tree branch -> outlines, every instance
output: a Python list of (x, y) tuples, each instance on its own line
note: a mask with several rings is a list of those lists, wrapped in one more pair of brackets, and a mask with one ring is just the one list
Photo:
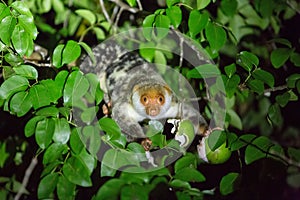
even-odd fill
[(14, 200), (18, 200), (23, 195), (26, 190), (27, 185), (31, 175), (34, 169), (38, 162), (37, 158), (35, 156), (31, 161), (31, 162), (28, 168), (26, 169), (25, 174), (23, 179), (22, 184), (19, 190), (14, 199)]

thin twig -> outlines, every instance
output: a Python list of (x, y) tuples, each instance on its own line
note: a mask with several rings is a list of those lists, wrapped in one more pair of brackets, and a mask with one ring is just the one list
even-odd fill
[[(123, 2), (119, 0), (109, 0), (122, 8), (124, 9), (122, 10), (126, 10), (132, 13), (136, 13), (140, 10), (136, 8), (134, 8), (129, 6)], [(103, 0), (99, 0), (101, 1)]]
[(103, 0), (99, 0), (100, 5), (103, 13), (107, 21), (111, 26), (112, 24), (112, 23), (110, 19), (110, 16), (109, 16), (104, 4), (104, 1)]
[(28, 168), (26, 169), (25, 174), (23, 179), (22, 184), (19, 190), (14, 199), (14, 200), (18, 200), (23, 195), (26, 190), (27, 185), (31, 175), (34, 169), (38, 162), (37, 158), (35, 156), (31, 161), (31, 162)]
[(275, 92), (276, 91), (283, 90), (287, 89), (287, 85), (280, 85), (282, 86), (272, 87), (274, 88), (269, 88), (265, 90), (264, 89), (264, 93)]

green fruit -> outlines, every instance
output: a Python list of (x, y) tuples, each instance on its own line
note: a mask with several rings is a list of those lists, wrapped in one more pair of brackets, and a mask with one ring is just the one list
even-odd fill
[(206, 157), (208, 162), (212, 164), (221, 164), (225, 162), (229, 159), (231, 155), (231, 151), (226, 146), (226, 142), (225, 142), (218, 148), (214, 151), (213, 151), (210, 149), (206, 138), (205, 139), (205, 143)]
[(180, 142), (180, 146), (184, 147), (188, 147), (192, 142), (195, 136), (194, 129), (194, 127), (191, 121), (189, 120), (183, 120), (179, 122), (178, 130), (175, 136), (175, 140), (176, 140)]

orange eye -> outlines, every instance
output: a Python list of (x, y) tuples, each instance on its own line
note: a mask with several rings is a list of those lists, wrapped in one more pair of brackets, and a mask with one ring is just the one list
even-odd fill
[(158, 98), (158, 102), (161, 104), (165, 103), (164, 102), (164, 97), (163, 96), (159, 96)]
[(148, 102), (148, 98), (146, 96), (142, 96), (141, 98), (141, 102), (144, 104), (147, 104)]

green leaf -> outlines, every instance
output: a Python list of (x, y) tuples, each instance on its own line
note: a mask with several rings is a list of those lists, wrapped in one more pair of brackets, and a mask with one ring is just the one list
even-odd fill
[(1, 22), (4, 17), (5, 19), (5, 17), (10, 15), (10, 8), (6, 6), (6, 5), (1, 3), (0, 6), (0, 20)]
[(74, 12), (79, 15), (88, 21), (91, 25), (95, 24), (96, 20), (96, 16), (95, 15), (92, 11), (85, 9), (79, 9)]
[(79, 154), (85, 146), (83, 143), (83, 142), (79, 134), (81, 134), (81, 129), (79, 128), (75, 128), (71, 130), (73, 131), (72, 132), (70, 138), (70, 146), (72, 150), (75, 154)]
[(273, 87), (274, 87), (274, 83), (275, 83), (274, 77), (271, 73), (261, 69), (258, 69), (254, 70), (252, 74), (254, 78), (262, 81), (268, 85), (268, 86)]
[(0, 156), (1, 154), (0, 161), (0, 168), (3, 168), (7, 159), (10, 155), (7, 151), (6, 153), (6, 142), (0, 142)]
[(105, 131), (108, 138), (108, 140), (116, 139), (119, 138), (121, 134), (121, 130), (117, 123), (112, 119), (110, 118), (104, 117), (99, 120), (99, 124), (102, 130)]
[(6, 99), (13, 94), (17, 92), (26, 90), (28, 88), (29, 84), (28, 80), (25, 78), (21, 76), (16, 75), (14, 76), (13, 76), (3, 82), (0, 88), (0, 97), (4, 99)]
[(230, 98), (232, 97), (237, 90), (240, 82), (240, 77), (237, 75), (235, 74), (224, 83), (226, 83), (225, 87), (226, 91), (226, 95)]
[(297, 162), (300, 162), (300, 149), (292, 148), (294, 147), (289, 147), (288, 150), (288, 154), (291, 159)]
[(58, 68), (62, 67), (63, 63), (62, 65), (62, 54), (64, 47), (64, 45), (63, 44), (59, 44), (58, 47), (57, 45), (53, 52), (52, 61), (53, 65)]
[(194, 168), (196, 168), (197, 164), (197, 161), (195, 155), (191, 153), (187, 153), (185, 156), (176, 161), (176, 162), (174, 166), (175, 173), (176, 173), (180, 170), (187, 167)]
[(234, 75), (236, 71), (236, 67), (235, 63), (233, 63), (229, 65), (224, 67), (224, 68), (226, 75), (230, 78)]
[(45, 118), (44, 116), (36, 116), (32, 118), (26, 123), (24, 130), (26, 138), (27, 137), (28, 137), (32, 136), (35, 132), (37, 123)]
[(101, 177), (105, 177), (106, 176), (111, 177), (115, 176), (115, 175), (117, 171), (117, 170), (107, 166), (102, 162), (101, 163), (101, 173), (100, 171)]
[(191, 188), (190, 184), (186, 181), (178, 180), (180, 179), (174, 179), (176, 180), (172, 180), (170, 183), (170, 186), (174, 188), (183, 189), (189, 189)]
[(87, 74), (86, 77), (88, 80), (90, 84), (90, 89), (89, 91), (95, 101), (95, 104), (98, 105), (102, 101), (104, 96), (104, 92), (100, 89), (100, 85), (99, 80), (96, 74), (95, 74), (89, 73), (91, 74)]
[(221, 9), (224, 13), (227, 16), (231, 17), (235, 15), (236, 13), (237, 8), (238, 4), (236, 0), (222, 0), (221, 3)]
[(285, 63), (293, 52), (293, 49), (287, 48), (279, 48), (274, 50), (273, 50), (271, 54), (271, 57), (270, 57), (272, 65), (276, 68), (279, 68), (285, 64)]
[(76, 193), (75, 188), (76, 190), (76, 185), (67, 180), (62, 174), (60, 177), (59, 175), (57, 186), (57, 194), (59, 199), (70, 200), (71, 200), (75, 199), (75, 195)]
[(205, 28), (208, 22), (209, 16), (207, 12), (203, 12), (202, 14), (197, 10), (193, 10), (190, 14), (189, 16), (188, 23), (189, 30), (192, 36), (196, 36), (201, 31)]
[(9, 15), (10, 16), (6, 16), (0, 23), (0, 28), (1, 26), (0, 33), (0, 38), (3, 43), (7, 45), (11, 44), (10, 43), (10, 40), (14, 30), (17, 22), (16, 18), (13, 17)]
[(19, 54), (11, 53), (6, 53), (4, 57), (6, 62), (10, 64), (11, 66), (15, 66), (20, 65), (23, 63), (23, 59)]
[(50, 145), (46, 150), (43, 157), (43, 164), (46, 165), (55, 161), (62, 157), (63, 153), (64, 155), (68, 149), (68, 146), (66, 144), (58, 143), (54, 143)]
[(53, 138), (54, 142), (59, 142), (63, 144), (66, 144), (69, 140), (71, 132), (69, 124), (67, 120), (68, 119), (62, 118), (56, 118), (55, 121), (55, 128)]
[(32, 40), (36, 39), (36, 38), (38, 34), (37, 28), (36, 28), (33, 17), (31, 16), (23, 15), (19, 15), (18, 17), (18, 21), (19, 23), (29, 36)]
[(226, 41), (226, 34), (225, 30), (221, 27), (213, 23), (208, 23), (206, 27), (205, 28), (205, 35), (208, 41), (213, 52), (216, 52), (223, 47)]
[(245, 151), (245, 162), (246, 164), (250, 164), (255, 161), (266, 157), (268, 149), (273, 145), (270, 140), (266, 137), (265, 136), (261, 136), (257, 138), (251, 143), (254, 145), (248, 145)]
[(92, 106), (94, 107), (90, 107), (84, 110), (81, 115), (81, 119), (84, 123), (89, 124), (90, 124), (95, 120), (97, 113), (99, 109), (99, 107), (97, 106)]
[(243, 51), (238, 54), (238, 56), (237, 63), (241, 66), (246, 70), (249, 72), (253, 69), (253, 66), (257, 67), (259, 63), (259, 60), (257, 56), (250, 52), (246, 51)]
[(79, 159), (75, 157), (70, 157), (66, 162), (63, 167), (62, 169), (63, 173), (68, 180), (70, 182), (80, 186), (87, 187), (92, 186), (92, 182), (90, 177), (88, 169), (84, 163)]
[(239, 175), (240, 174), (232, 172), (222, 177), (220, 184), (220, 193), (223, 195), (227, 195), (235, 191), (237, 186), (238, 185), (236, 185), (238, 181)]
[(36, 141), (40, 148), (44, 149), (49, 146), (50, 142), (51, 143), (54, 131), (55, 125), (55, 123), (53, 119), (49, 118), (45, 118), (42, 120), (37, 122), (35, 133), (35, 137)]
[(126, 0), (126, 1), (130, 6), (131, 7), (135, 7), (136, 5), (136, 0)]
[(297, 73), (290, 75), (287, 79), (287, 86), (290, 88), (295, 88), (296, 84), (297, 81), (300, 80), (300, 74), (295, 74)]
[(64, 103), (69, 106), (73, 104), (73, 101), (75, 101), (79, 99), (83, 96), (85, 95), (88, 90), (89, 86), (89, 83), (87, 79), (83, 76), (82, 72), (78, 71), (75, 71), (71, 73), (68, 78), (64, 89), (63, 94)]
[(145, 186), (134, 184), (130, 184), (132, 185), (126, 185), (121, 188), (121, 196), (120, 194), (121, 199), (127, 200), (136, 199), (147, 199), (148, 197), (148, 190)]
[(220, 72), (216, 65), (210, 64), (204, 64), (190, 70), (187, 74), (187, 78), (205, 78), (203, 79), (210, 78), (220, 76)]
[(180, 170), (175, 174), (174, 178), (179, 179), (183, 181), (192, 182), (202, 182), (206, 180), (206, 179), (203, 174), (196, 169), (188, 167), (187, 167)]
[(24, 116), (30, 110), (32, 106), (31, 99), (28, 92), (21, 91), (21, 92), (16, 93), (11, 99), (10, 104), (10, 108), (12, 112), (17, 114), (18, 117)]
[(119, 198), (120, 193), (121, 189), (125, 184), (124, 180), (118, 179), (114, 178), (116, 179), (111, 179), (107, 181), (101, 186), (96, 195), (94, 199), (101, 200), (105, 200), (109, 199), (114, 200), (118, 200)]
[(89, 175), (91, 175), (93, 171), (96, 166), (96, 161), (93, 155), (89, 154), (85, 149), (76, 157), (79, 159), (84, 163), (88, 171)]
[(291, 62), (297, 67), (300, 67), (300, 54), (295, 52), (293, 52), (290, 57)]
[(290, 97), (290, 93), (288, 92), (286, 92), (281, 95), (277, 95), (275, 99), (276, 99), (276, 101), (281, 107), (285, 107), (289, 101), (291, 96)]
[(259, 94), (262, 94), (264, 91), (264, 84), (261, 80), (253, 79), (255, 80), (251, 80), (247, 82), (248, 85), (250, 89)]
[(227, 112), (227, 113), (230, 117), (230, 124), (236, 128), (240, 130), (244, 129), (243, 128), (242, 121), (238, 114), (232, 109), (228, 109)]
[(96, 65), (96, 59), (92, 50), (90, 46), (89, 47), (86, 43), (82, 42), (78, 42), (78, 43), (86, 52), (91, 60), (94, 66), (95, 63)]
[(11, 40), (12, 38), (12, 43), (15, 49), (21, 56), (25, 55), (29, 56), (31, 53), (31, 51), (29, 51), (31, 46), (33, 46), (29, 43), (32, 42), (30, 38), (29, 39), (29, 34), (26, 32), (25, 32), (24, 28), (19, 25), (16, 25), (16, 26), (12, 34)]
[(36, 69), (32, 66), (28, 65), (19, 65), (21, 66), (14, 67), (13, 70), (15, 71), (16, 75), (19, 75), (26, 78), (30, 80), (34, 80), (38, 78), (38, 73)]
[(62, 64), (68, 64), (78, 59), (81, 54), (81, 50), (80, 45), (76, 42), (72, 40), (69, 40), (65, 46), (62, 53)]
[(204, 8), (208, 6), (211, 1), (212, 0), (197, 0), (197, 9), (199, 10)]
[(101, 138), (99, 132), (100, 132), (99, 128), (92, 126), (85, 126), (82, 131), (82, 138), (81, 138), (84, 143), (85, 145), (86, 143), (86, 147), (91, 154), (96, 156), (100, 148), (101, 142)]
[(54, 198), (54, 194), (53, 193), (58, 181), (58, 177), (59, 177), (58, 173), (52, 173), (46, 176), (42, 179), (41, 180), (39, 184), (37, 194), (39, 199), (49, 199)]
[(280, 125), (282, 121), (281, 116), (281, 112), (278, 104), (273, 104), (275, 105), (272, 105), (269, 107), (268, 116), (273, 123), (278, 126)]
[(209, 135), (208, 140), (208, 145), (211, 150), (214, 151), (222, 145), (226, 140), (226, 136), (225, 132), (220, 131), (216, 130), (217, 131), (214, 131)]
[(276, 39), (272, 39), (271, 42), (273, 42), (277, 43), (282, 44), (290, 48), (292, 48), (292, 45), (290, 41), (284, 38), (274, 38)]
[(174, 5), (175, 4), (180, 2), (180, 0), (166, 0), (166, 3), (168, 7), (170, 7)]
[(21, 14), (25, 15), (33, 17), (32, 16), (32, 14), (27, 6), (24, 2), (20, 1), (16, 1), (14, 2), (9, 6), (13, 8)]
[(141, 43), (139, 47), (139, 52), (141, 56), (149, 62), (152, 62), (153, 58), (154, 60), (155, 54), (155, 44), (150, 42), (148, 43)]
[(169, 32), (169, 27), (171, 23), (169, 18), (167, 16), (163, 15), (157, 15), (155, 19), (155, 25), (157, 28), (156, 30), (155, 28), (156, 35), (158, 39), (162, 39), (162, 38), (166, 37), (166, 36)]
[(151, 14), (146, 17), (145, 18), (143, 22), (143, 34), (145, 38), (149, 41), (151, 41), (153, 34), (153, 29), (154, 23), (156, 16), (155, 14)]
[(178, 28), (181, 22), (182, 18), (182, 14), (181, 9), (177, 6), (174, 6), (170, 7), (166, 9), (166, 13), (169, 18), (171, 22), (174, 27), (174, 28)]
[(38, 116), (53, 117), (57, 117), (59, 116), (59, 112), (58, 108), (57, 108), (53, 106), (48, 106), (50, 107), (45, 107), (38, 110), (35, 114)]
[(45, 106), (49, 106), (51, 103), (51, 101), (48, 94), (46, 89), (43, 85), (37, 84), (33, 86), (32, 86), (29, 91), (29, 96), (30, 94), (32, 104), (34, 109), (37, 110), (37, 109)]
[(232, 143), (230, 147), (231, 151), (234, 151), (239, 149), (245, 146), (249, 143), (253, 141), (256, 136), (252, 134), (247, 134), (240, 136), (238, 139), (233, 142)]

